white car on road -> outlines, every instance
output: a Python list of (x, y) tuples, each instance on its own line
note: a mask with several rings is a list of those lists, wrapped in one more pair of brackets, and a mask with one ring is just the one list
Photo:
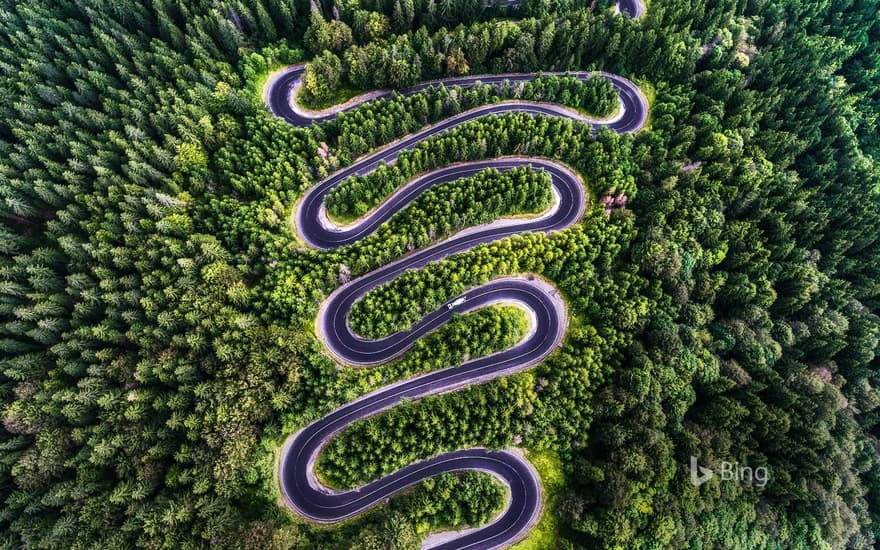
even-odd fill
[(448, 309), (451, 310), (457, 306), (461, 305), (462, 304), (466, 301), (466, 297), (463, 296), (459, 298), (448, 304)]

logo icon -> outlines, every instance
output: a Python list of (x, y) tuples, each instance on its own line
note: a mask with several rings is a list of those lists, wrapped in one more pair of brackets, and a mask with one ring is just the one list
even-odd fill
[(714, 472), (711, 469), (700, 466), (698, 463), (697, 457), (691, 455), (690, 460), (690, 479), (692, 484), (698, 487), (709, 480), (714, 476)]

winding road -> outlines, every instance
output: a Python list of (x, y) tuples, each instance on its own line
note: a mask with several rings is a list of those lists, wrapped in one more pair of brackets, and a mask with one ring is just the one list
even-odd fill
[(626, 14), (634, 19), (639, 19), (643, 17), (645, 12), (645, 6), (642, 0), (618, 0), (617, 7), (619, 11)]
[[(370, 214), (348, 227), (336, 227), (325, 217), (324, 200), (330, 190), (351, 176), (369, 173), (382, 162), (393, 162), (400, 153), (427, 139), (482, 116), (514, 112), (570, 118), (623, 133), (639, 130), (647, 119), (647, 102), (636, 86), (624, 77), (602, 73), (618, 90), (621, 106), (615, 119), (596, 121), (558, 105), (513, 101), (475, 108), (426, 128), (356, 161), (310, 189), (299, 204), (295, 217), (298, 232), (309, 245), (326, 250), (355, 242), (370, 234), (429, 187), (493, 168), (502, 171), (524, 166), (550, 174), (555, 198), (553, 207), (536, 218), (510, 219), (467, 229), (439, 243), (413, 253), (340, 286), (322, 303), (317, 320), (318, 332), (331, 354), (346, 365), (375, 365), (389, 361), (406, 351), (413, 343), (449, 321), (451, 316), (501, 302), (519, 306), (529, 314), (531, 331), (511, 349), (383, 387), (342, 406), (288, 438), (282, 451), (279, 480), (287, 503), (301, 515), (315, 522), (334, 522), (353, 516), (382, 503), (401, 491), (439, 473), (472, 470), (488, 472), (509, 488), (508, 506), (491, 524), (450, 537), (430, 537), (426, 544), (443, 549), (479, 549), (504, 547), (523, 537), (536, 522), (541, 506), (541, 487), (536, 472), (514, 451), (495, 451), (477, 448), (447, 453), (408, 466), (378, 480), (349, 491), (337, 491), (322, 485), (315, 475), (315, 460), (328, 440), (357, 420), (365, 419), (396, 406), (400, 402), (451, 391), (523, 370), (540, 362), (556, 349), (564, 335), (567, 319), (564, 304), (557, 291), (546, 282), (529, 276), (500, 278), (476, 288), (429, 314), (409, 329), (378, 340), (367, 340), (356, 335), (349, 326), (348, 315), (354, 303), (373, 289), (406, 272), (480, 245), (522, 232), (554, 232), (573, 225), (584, 215), (586, 196), (582, 181), (570, 168), (550, 160), (516, 157), (462, 163), (430, 172), (407, 183)], [(362, 102), (386, 97), (390, 92), (367, 93), (333, 112), (311, 113), (297, 108), (294, 99), (303, 69), (297, 65), (269, 82), (266, 97), (272, 112), (299, 127), (328, 120)], [(494, 83), (532, 79), (535, 75), (509, 74), (447, 79), (444, 84), (466, 86), (477, 82)], [(632, 14), (641, 14), (641, 4), (629, 2), (622, 6)], [(437, 83), (425, 83), (403, 93), (412, 94)], [(569, 73), (583, 79), (598, 76), (592, 73)]]
[[(410, 147), (427, 138), (452, 128), (464, 122), (490, 114), (502, 114), (510, 112), (524, 112), (536, 115), (563, 116), (603, 126), (620, 133), (637, 131), (644, 124), (646, 113), (644, 98), (639, 89), (629, 80), (614, 74), (577, 71), (564, 72), (546, 72), (542, 75), (571, 76), (584, 80), (599, 76), (609, 79), (619, 95), (621, 105), (616, 117), (609, 120), (599, 120), (577, 114), (571, 109), (552, 104), (546, 104), (523, 101), (507, 101), (482, 107), (462, 113), (435, 125), (431, 134), (417, 133), (407, 138)], [(353, 98), (343, 106), (322, 111), (309, 111), (298, 106), (295, 100), (306, 64), (297, 64), (276, 75), (268, 82), (265, 97), (272, 113), (294, 125), (302, 127), (333, 120), (340, 114), (355, 108), (366, 102), (390, 97), (394, 92), (390, 90), (371, 92)], [(406, 97), (439, 85), (465, 87), (480, 84), (502, 85), (506, 82), (523, 82), (535, 79), (534, 73), (505, 73), (489, 75), (473, 75), (426, 82), (400, 92)], [(356, 173), (366, 173), (375, 166), (356, 164), (335, 175), (331, 186)], [(393, 160), (399, 151), (385, 148), (383, 157), (378, 152), (371, 156), (376, 162)], [(325, 180), (318, 186), (324, 188), (330, 180)]]

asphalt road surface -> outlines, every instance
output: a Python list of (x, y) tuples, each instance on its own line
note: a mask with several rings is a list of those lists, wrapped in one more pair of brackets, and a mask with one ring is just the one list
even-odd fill
[[(617, 4), (618, 9), (623, 13), (624, 13), (635, 19), (641, 18), (644, 12), (644, 5), (642, 2), (635, 0), (620, 0)], [(509, 8), (516, 7), (520, 2), (520, 0), (489, 0), (486, 6), (493, 7), (500, 7)]]
[(645, 6), (642, 0), (620, 0), (617, 4), (619, 10), (634, 19), (640, 19), (645, 13)]
[[(381, 162), (393, 162), (401, 152), (467, 121), (492, 114), (523, 112), (535, 115), (569, 117), (621, 132), (633, 132), (644, 126), (648, 105), (634, 84), (619, 76), (605, 74), (619, 91), (622, 108), (615, 121), (593, 121), (560, 106), (520, 102), (507, 102), (473, 109), (427, 128), (359, 160), (311, 188), (300, 203), (295, 217), (299, 233), (313, 247), (327, 249), (352, 243), (374, 232), (381, 224), (431, 186), (475, 174), (490, 167), (502, 171), (525, 165), (550, 174), (556, 200), (553, 208), (536, 218), (507, 220), (465, 230), (437, 244), (408, 255), (339, 287), (322, 305), (318, 317), (318, 332), (331, 354), (345, 364), (376, 365), (397, 357), (423, 336), (448, 322), (453, 314), (467, 312), (497, 302), (512, 303), (528, 311), (531, 321), (531, 332), (513, 348), (381, 388), (344, 405), (290, 437), (285, 445), (280, 468), (280, 485), (290, 506), (303, 516), (315, 522), (335, 522), (360, 513), (382, 503), (399, 492), (439, 473), (478, 469), (496, 477), (509, 488), (509, 505), (491, 524), (432, 546), (444, 549), (482, 549), (503, 547), (523, 537), (536, 522), (541, 504), (541, 485), (532, 467), (514, 452), (476, 448), (447, 453), (409, 465), (398, 471), (351, 491), (336, 491), (322, 485), (314, 475), (315, 460), (328, 440), (352, 423), (390, 409), (402, 401), (450, 391), (519, 371), (539, 363), (558, 346), (566, 326), (565, 307), (555, 288), (529, 276), (498, 279), (471, 290), (431, 312), (411, 328), (378, 340), (367, 340), (353, 333), (347, 319), (353, 304), (371, 290), (409, 271), (477, 246), (522, 232), (554, 232), (568, 227), (581, 219), (585, 208), (585, 192), (578, 176), (561, 163), (540, 159), (516, 157), (457, 164), (425, 174), (405, 185), (365, 218), (346, 228), (333, 227), (325, 221), (321, 207), (328, 192), (346, 178), (370, 172)], [(267, 96), (272, 112), (299, 126), (334, 118), (335, 113), (317, 115), (298, 113), (290, 100), (303, 69), (297, 66), (271, 82)], [(447, 86), (531, 79), (535, 76), (518, 74), (465, 77), (444, 81)], [(390, 92), (380, 92), (362, 100), (375, 100)], [(436, 83), (427, 83), (405, 93), (414, 93)], [(572, 73), (584, 79), (594, 74)]]

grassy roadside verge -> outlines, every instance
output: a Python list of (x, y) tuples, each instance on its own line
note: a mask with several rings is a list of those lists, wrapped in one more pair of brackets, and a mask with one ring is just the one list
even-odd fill
[(320, 102), (307, 98), (303, 95), (297, 94), (295, 100), (298, 105), (304, 109), (318, 111), (346, 103), (351, 99), (366, 92), (365, 90), (361, 90), (350, 86), (341, 86), (332, 92), (325, 100)]
[(551, 451), (526, 451), (526, 458), (539, 474), (544, 493), (541, 514), (537, 524), (525, 539), (510, 547), (515, 550), (544, 550), (548, 548), (553, 548), (558, 537), (559, 523), (552, 511), (561, 492), (565, 485), (565, 480), (562, 468), (562, 462), (556, 453)]
[(272, 64), (267, 66), (266, 70), (259, 73), (251, 85), (255, 100), (261, 102), (263, 101), (263, 91), (271, 74), (287, 66), (287, 64), (279, 62), (273, 62)]
[(643, 130), (651, 130), (652, 106), (654, 105), (656, 97), (656, 90), (652, 83), (642, 79), (633, 80), (647, 99), (648, 107), (648, 115)]
[(274, 44), (265, 47), (257, 51), (253, 51), (241, 57), (238, 68), (244, 80), (244, 87), (252, 93), (252, 99), (259, 104), (263, 104), (263, 92), (266, 83), (272, 73), (287, 66), (301, 62), (305, 59), (306, 54), (299, 44), (289, 43), (284, 39)]

